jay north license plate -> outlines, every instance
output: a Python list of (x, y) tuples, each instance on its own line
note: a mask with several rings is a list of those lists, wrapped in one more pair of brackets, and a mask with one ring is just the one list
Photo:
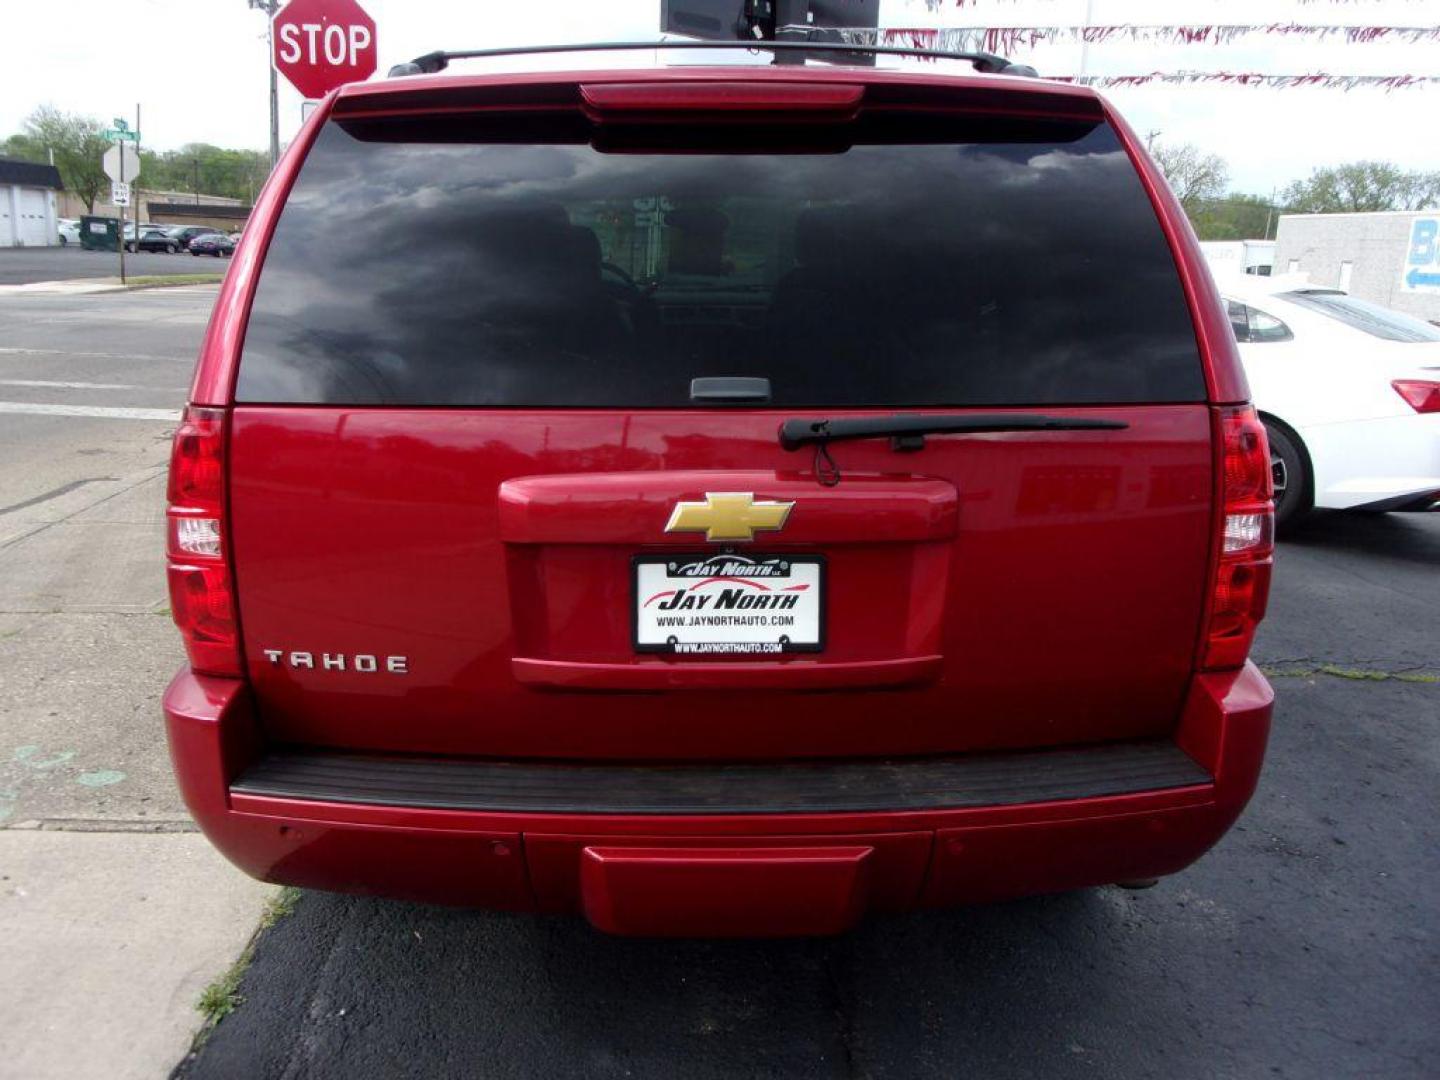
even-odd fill
[(636, 556), (634, 560), (634, 646), (637, 651), (673, 653), (679, 655), (759, 655), (818, 651), (823, 647), (824, 603), (824, 559), (818, 555), (697, 554), (693, 555)]

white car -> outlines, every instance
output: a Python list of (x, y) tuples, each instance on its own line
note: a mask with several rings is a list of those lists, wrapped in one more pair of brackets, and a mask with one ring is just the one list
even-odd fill
[(78, 219), (68, 219), (62, 218), (57, 221), (58, 240), (61, 246), (67, 246), (72, 243), (80, 244), (80, 224)]
[(1440, 327), (1338, 291), (1315, 286), (1293, 276), (1219, 279), (1217, 283), (1227, 307), (1256, 406), (1269, 432), (1278, 525), (1292, 523), (1313, 507), (1374, 511), (1425, 510), (1440, 508)]

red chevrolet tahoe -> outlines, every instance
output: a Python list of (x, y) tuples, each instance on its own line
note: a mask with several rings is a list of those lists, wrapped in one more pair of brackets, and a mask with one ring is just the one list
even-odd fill
[(1246, 654), (1266, 603), (1272, 558), (1271, 466), (1225, 316), (1180, 207), (1126, 123), (1094, 91), (1015, 75), (792, 66), (408, 76), (341, 88), (314, 111), (263, 192), (215, 306), (175, 445), (169, 489), (167, 572), (189, 661), (163, 698), (170, 748), (183, 797), (205, 834), (242, 869), (269, 882), (504, 909), (582, 913), (599, 929), (632, 934), (767, 935), (840, 932), (868, 911), (947, 905), (1175, 874), (1216, 844), (1253, 794), (1267, 738), (1273, 694)]

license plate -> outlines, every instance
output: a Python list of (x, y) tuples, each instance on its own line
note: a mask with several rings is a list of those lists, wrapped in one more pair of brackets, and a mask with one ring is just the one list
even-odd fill
[(819, 555), (701, 554), (638, 556), (634, 558), (634, 646), (637, 651), (695, 656), (718, 655), (758, 655), (821, 651), (823, 644), (824, 620), (824, 559)]

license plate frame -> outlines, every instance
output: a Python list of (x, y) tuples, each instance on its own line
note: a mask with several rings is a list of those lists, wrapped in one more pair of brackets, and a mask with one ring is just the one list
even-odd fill
[[(824, 652), (827, 637), (828, 567), (826, 557), (817, 553), (685, 552), (640, 553), (632, 557), (630, 575), (631, 642), (635, 653), (662, 654), (698, 660), (763, 659)], [(753, 583), (788, 581), (808, 587), (797, 592), (784, 585), (780, 591), (796, 597), (796, 615), (806, 619), (799, 629), (804, 629), (813, 616), (814, 633), (799, 634), (801, 640), (792, 640), (789, 633), (777, 633), (773, 642), (768, 641), (772, 627), (764, 627), (764, 641), (755, 641), (757, 627), (738, 627), (744, 640), (727, 642), (690, 634), (668, 634), (666, 640), (655, 640), (659, 628), (647, 625), (642, 636), (642, 611), (647, 600), (655, 599), (655, 574), (642, 568), (660, 566), (661, 583), (667, 587), (677, 579), (709, 583), (740, 575), (706, 573), (707, 568), (725, 569), (726, 562), (735, 567), (777, 566), (777, 570), (764, 574), (749, 573), (742, 576), (747, 584), (736, 607), (691, 609), (684, 614), (712, 615), (722, 610), (740, 617), (770, 616), (769, 610), (750, 605), (739, 607), (745, 596), (767, 597), (779, 595), (772, 587), (753, 591)], [(641, 589), (650, 589), (651, 597), (643, 597)], [(789, 613), (787, 608), (774, 614)]]

